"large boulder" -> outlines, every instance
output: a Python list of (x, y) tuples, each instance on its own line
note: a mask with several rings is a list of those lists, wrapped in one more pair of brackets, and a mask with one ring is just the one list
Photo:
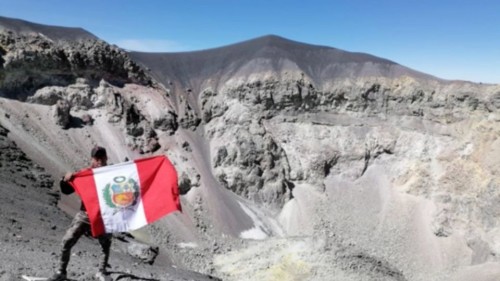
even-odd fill
[(71, 123), (71, 117), (70, 113), (71, 107), (69, 103), (65, 100), (58, 100), (56, 104), (54, 105), (53, 109), (53, 113), (55, 120), (56, 124), (60, 126), (65, 129), (69, 127)]
[(169, 135), (173, 135), (177, 130), (179, 126), (176, 113), (172, 111), (168, 111), (168, 112), (164, 114), (158, 118), (154, 120), (153, 121), (153, 128), (158, 130), (167, 132)]
[(66, 94), (66, 89), (65, 87), (57, 86), (49, 86), (38, 89), (33, 96), (28, 97), (27, 100), (28, 102), (40, 104), (45, 105), (54, 105), (60, 100), (64, 98)]
[(149, 245), (134, 241), (130, 241), (128, 246), (127, 249), (128, 254), (136, 258), (145, 263), (149, 264), (153, 264), (159, 252), (159, 248), (158, 247), (154, 247)]

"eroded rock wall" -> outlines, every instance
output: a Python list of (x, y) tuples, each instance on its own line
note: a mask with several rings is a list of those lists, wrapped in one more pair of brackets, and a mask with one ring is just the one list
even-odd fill
[(121, 85), (125, 83), (136, 83), (144, 85), (150, 85), (152, 81), (140, 66), (131, 60), (125, 51), (99, 40), (90, 39), (77, 41), (53, 41), (40, 34), (17, 34), (3, 29), (0, 33), (0, 53), (1, 57), (0, 80), (0, 96), (24, 100), (40, 88), (44, 86), (66, 86), (75, 82), (77, 77), (83, 77), (96, 83), (102, 79), (106, 80), (114, 84)]

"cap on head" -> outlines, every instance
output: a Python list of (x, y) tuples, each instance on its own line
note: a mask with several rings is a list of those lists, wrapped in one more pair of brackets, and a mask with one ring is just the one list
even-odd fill
[(91, 157), (94, 158), (102, 158), (107, 157), (106, 149), (102, 147), (98, 146), (96, 146), (92, 149), (91, 153)]

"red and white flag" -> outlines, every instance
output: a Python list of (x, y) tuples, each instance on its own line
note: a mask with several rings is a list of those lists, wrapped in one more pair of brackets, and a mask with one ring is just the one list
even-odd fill
[(173, 166), (166, 156), (157, 156), (108, 166), (83, 170), (75, 174), (74, 178), (70, 183), (79, 195), (86, 209), (91, 225), (92, 234), (95, 238), (105, 233), (120, 232), (125, 232), (137, 229), (149, 224), (174, 211), (181, 211), (177, 180), (177, 174)]

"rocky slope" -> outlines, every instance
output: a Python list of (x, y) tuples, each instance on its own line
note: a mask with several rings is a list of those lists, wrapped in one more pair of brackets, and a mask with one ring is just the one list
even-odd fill
[[(55, 180), (42, 167), (32, 162), (17, 146), (14, 142), (7, 137), (9, 131), (0, 126), (0, 166), (2, 170), (0, 174), (0, 186), (2, 193), (0, 200), (0, 238), (2, 266), (0, 270), (0, 280), (10, 281), (15, 280), (21, 280), (21, 275), (36, 276), (49, 276), (56, 271), (62, 236), (71, 221), (71, 217), (57, 208), (57, 203), (60, 197), (59, 193), (52, 189)], [(159, 253), (158, 257), (150, 252), (154, 248), (135, 240), (131, 236), (117, 235), (113, 240), (109, 271), (114, 280), (215, 280), (213, 278), (192, 272), (178, 269), (162, 257), (165, 253)], [(96, 270), (95, 260), (99, 257), (100, 249), (96, 240), (83, 237), (74, 249), (69, 269), (70, 273), (70, 280), (92, 280)]]
[[(374, 56), (295, 42), (275, 36), (267, 36), (229, 46), (197, 52), (164, 54), (127, 53), (98, 39), (82, 35), (82, 30), (61, 29), (1, 18), (0, 45), (3, 66), (0, 70), (0, 125), (9, 131), (8, 137), (30, 158), (54, 177), (86, 165), (89, 149), (97, 143), (107, 146), (112, 163), (153, 154), (167, 154), (178, 170), (184, 213), (170, 216), (134, 234), (142, 242), (159, 246), (163, 255), (160, 261), (230, 280), (491, 280), (500, 277), (498, 258), (500, 254), (498, 198), (498, 152), (500, 86), (441, 80)], [(67, 211), (77, 204), (76, 199), (63, 197), (59, 205)]]

